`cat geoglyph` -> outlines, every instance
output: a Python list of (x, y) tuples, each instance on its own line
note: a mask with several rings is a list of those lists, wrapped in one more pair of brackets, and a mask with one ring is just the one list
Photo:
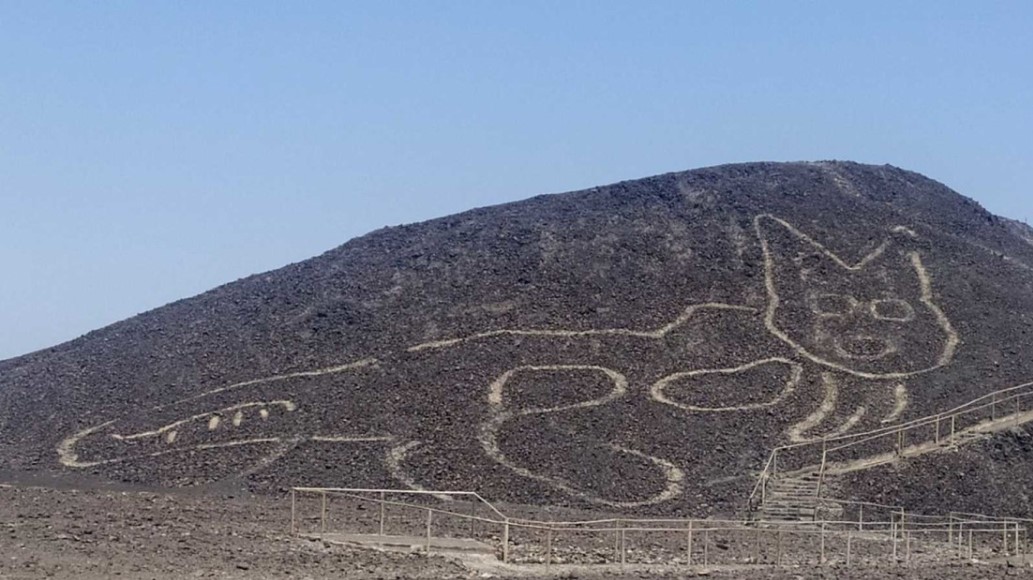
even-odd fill
[[(495, 329), (472, 335), (411, 345), (392, 360), (371, 358), (332, 367), (261, 377), (204, 391), (188, 398), (87, 427), (63, 440), (56, 450), (61, 464), (71, 468), (97, 468), (114, 464), (146, 465), (173, 457), (197, 459), (198, 454), (250, 450), (248, 467), (235, 470), (238, 476), (265, 468), (303, 444), (381, 446), (385, 472), (411, 488), (423, 487), (410, 465), (414, 454), (436, 452), (436, 431), (414, 433), (386, 424), (363, 424), (361, 407), (351, 424), (327, 418), (326, 406), (335, 404), (326, 389), (342, 390), (369, 397), (436, 360), (448, 361), (462, 348), (498, 348), (504, 363), (480, 387), (481, 422), (473, 427), (471, 444), (483, 457), (513, 474), (585, 501), (617, 507), (633, 507), (670, 501), (683, 493), (685, 472), (676, 460), (556, 425), (552, 418), (587, 411), (597, 412), (637, 396), (700, 419), (715, 415), (767, 412), (798, 396), (807, 372), (819, 374), (822, 389), (817, 406), (783, 426), (786, 440), (799, 441), (846, 433), (872, 419), (889, 423), (904, 415), (910, 397), (906, 379), (950, 364), (961, 341), (934, 295), (932, 278), (913, 243), (914, 232), (896, 227), (875, 249), (851, 264), (790, 223), (767, 214), (752, 220), (763, 257), (765, 307), (718, 303), (690, 304), (668, 324), (652, 329)], [(626, 461), (654, 474), (658, 490), (648, 497), (614, 498), (580, 484), (574, 476), (524, 463), (505, 444), (506, 429), (536, 429), (536, 424), (556, 438), (567, 438), (617, 462)], [(690, 356), (709, 317), (738, 317), (762, 324), (767, 337), (784, 346), (783, 351), (728, 366)], [(713, 378), (734, 381), (738, 375), (767, 371), (775, 378), (771, 392), (716, 404), (684, 396), (684, 385)], [(515, 385), (530, 382), (538, 385), (545, 402), (523, 400)], [(647, 372), (626, 370), (619, 365), (630, 358), (660, 361)], [(562, 390), (564, 382), (580, 376), (591, 388)], [(670, 348), (695, 343), (680, 359)], [(873, 408), (893, 404), (886, 414), (873, 418)]]

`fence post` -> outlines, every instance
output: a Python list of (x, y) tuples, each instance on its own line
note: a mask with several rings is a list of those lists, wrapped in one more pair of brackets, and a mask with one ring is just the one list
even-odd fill
[(546, 547), (546, 569), (549, 570), (551, 569), (552, 552), (552, 545), (553, 529), (550, 525), (547, 530)]
[(431, 551), (431, 544), (432, 522), (433, 511), (431, 509), (427, 509), (426, 532), (426, 553), (429, 555)]
[(761, 544), (761, 529), (756, 529), (754, 534), (755, 538), (754, 547), (754, 559), (753, 557), (754, 564), (760, 564)]
[(941, 415), (937, 414), (935, 420), (935, 442), (938, 446), (940, 443), (940, 416)]
[(1015, 555), (1023, 555), (1020, 547), (1020, 538), (1019, 523), (1015, 521), (1015, 532), (1014, 537)]
[(848, 531), (847, 535), (846, 554), (846, 567), (849, 568), (851, 567), (851, 552), (852, 536), (852, 532)]
[(777, 475), (778, 465), (778, 448), (773, 450), (772, 471), (772, 476)]
[(291, 490), (291, 526), (290, 530), (292, 535), (295, 535), (297, 532), (296, 519), (296, 491), (293, 487)]
[(891, 518), (891, 525), (892, 547), (892, 558), (896, 564), (898, 551), (897, 547), (898, 539), (898, 535), (897, 533), (899, 525), (896, 512), (890, 512)]
[(902, 427), (898, 429), (897, 454), (902, 455), (904, 443), (904, 432)]
[(992, 394), (991, 407), (991, 419), (996, 421), (996, 408), (997, 396), (996, 392)]
[(821, 491), (823, 483), (826, 466), (827, 456), (827, 441), (823, 436), (822, 443), (822, 450), (821, 463), (816, 493), (816, 497), (821, 497)]
[(1008, 554), (1008, 535), (1009, 537), (1007, 522), (1005, 522), (1002, 527), (1003, 549), (1002, 555), (1007, 556)]
[(475, 534), (475, 528), (477, 513), (477, 500), (471, 500), (470, 519), (469, 533), (472, 540)]
[(626, 533), (624, 527), (624, 521), (620, 519), (620, 529), (619, 533), (620, 537), (619, 544), (620, 542), (620, 563), (622, 567), (626, 564)]
[(956, 538), (957, 554), (957, 558), (964, 558), (963, 544), (964, 526), (964, 521), (959, 521), (955, 538)]
[(709, 529), (704, 530), (704, 567), (708, 567), (709, 563), (708, 557), (709, 537)]
[(861, 531), (863, 530), (863, 526), (864, 518), (863, 520), (864, 510), (864, 505), (859, 503), (858, 524), (858, 530)]
[(502, 550), (503, 548), (503, 562), (508, 564), (509, 558), (509, 546), (510, 526), (509, 519), (505, 518), (504, 522), (502, 543), (503, 543)]
[(955, 427), (956, 415), (951, 415), (951, 432), (950, 441), (952, 446), (956, 445), (956, 431)]
[(970, 528), (968, 531), (968, 558), (971, 559), (973, 558), (973, 541), (972, 536), (973, 532)]
[(777, 536), (777, 547), (776, 566), (782, 566), (783, 544), (783, 529), (779, 528)]
[(949, 524), (948, 531), (948, 543), (953, 546), (954, 528), (954, 516), (952, 511), (948, 515), (948, 520)]
[(906, 564), (910, 565), (911, 561), (911, 531), (905, 531), (905, 560)]
[(693, 522), (691, 519), (688, 524), (687, 543), (687, 557), (688, 565), (692, 566), (693, 560)]
[(385, 533), (385, 511), (386, 507), (385, 500), (385, 492), (380, 492), (379, 509), (379, 535), (384, 537)]
[(325, 535), (326, 531), (327, 517), (327, 492), (323, 490), (321, 500), (321, 535)]
[(619, 520), (615, 520), (614, 539), (614, 557), (615, 561), (620, 561), (620, 532), (621, 520), (617, 519)]
[(826, 538), (825, 530), (826, 532), (826, 525), (824, 521), (822, 521), (820, 531), (820, 554), (819, 565), (824, 565), (826, 562), (825, 546)]

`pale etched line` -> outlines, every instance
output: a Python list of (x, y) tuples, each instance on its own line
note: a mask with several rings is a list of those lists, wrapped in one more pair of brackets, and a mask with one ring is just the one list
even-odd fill
[(867, 409), (865, 406), (861, 406), (854, 411), (854, 413), (836, 429), (829, 433), (821, 437), (826, 438), (834, 438), (843, 435), (853, 429), (863, 418), (867, 414)]
[(919, 253), (911, 252), (909, 257), (919, 279), (921, 287), (921, 301), (933, 313), (941, 327), (947, 335), (947, 342), (936, 367), (926, 370), (933, 370), (947, 365), (952, 361), (958, 347), (961, 343), (961, 338), (944, 312), (935, 302), (931, 276), (926, 269)]
[(526, 336), (571, 338), (597, 336), (622, 336), (657, 339), (662, 338), (685, 323), (695, 315), (698, 310), (706, 309), (757, 312), (756, 308), (745, 306), (720, 303), (706, 303), (687, 306), (680, 315), (664, 326), (652, 330), (614, 329), (565, 330), (533, 329), (505, 329), (493, 330), (462, 337), (422, 343), (406, 348), (410, 352), (416, 352), (424, 350), (444, 348), (470, 341), (501, 336)]
[[(1033, 267), (1025, 262), (1015, 257), (994, 249), (985, 245), (954, 234), (945, 234), (951, 237), (966, 244), (977, 248), (1024, 270), (1033, 272)], [(1025, 242), (1033, 245), (1033, 241), (1020, 236), (1019, 237)]]
[[(594, 407), (607, 404), (625, 395), (628, 387), (627, 379), (622, 374), (604, 367), (585, 365), (521, 366), (506, 372), (490, 384), (488, 400), (495, 416), (482, 424), (479, 438), (482, 448), (489, 457), (521, 476), (537, 481), (589, 502), (619, 508), (630, 508), (662, 503), (680, 495), (683, 491), (684, 472), (671, 462), (611, 443), (603, 444), (608, 448), (619, 453), (624, 453), (649, 461), (663, 473), (666, 487), (657, 494), (645, 500), (624, 502), (608, 500), (582, 491), (562, 478), (542, 475), (511, 462), (502, 451), (498, 442), (498, 430), (507, 422), (518, 417), (582, 408)], [(516, 372), (525, 371), (586, 370), (603, 373), (613, 381), (613, 390), (601, 397), (582, 402), (545, 408), (529, 408), (515, 413), (504, 410), (504, 386)]]
[(170, 403), (154, 407), (155, 411), (171, 406), (177, 405), (238, 388), (270, 383), (295, 378), (316, 377), (340, 373), (351, 370), (377, 365), (379, 360), (372, 357), (341, 365), (308, 371), (302, 371), (265, 377), (236, 383), (223, 387), (215, 389)]
[(897, 225), (899, 226), (895, 226), (890, 230), (896, 233), (902, 233), (907, 235), (913, 238), (918, 239), (919, 235), (912, 229), (902, 225)]
[(80, 462), (76, 451), (76, 447), (80, 440), (92, 434), (107, 428), (117, 421), (113, 420), (83, 430), (66, 438), (59, 443), (56, 449), (61, 464), (68, 467), (81, 468), (99, 464), (100, 463)]
[[(406, 459), (412, 450), (419, 446), (422, 443), (418, 441), (411, 441), (388, 449), (385, 459), (385, 465), (389, 473), (392, 477), (406, 485), (414, 491), (427, 492), (431, 491), (421, 485), (412, 477), (408, 473), (401, 465)], [(452, 497), (442, 494), (433, 494), (433, 497), (445, 502), (454, 501)]]
[(915, 251), (908, 254), (921, 286), (921, 301), (934, 315), (947, 338), (944, 348), (936, 364), (928, 368), (914, 371), (889, 373), (874, 373), (859, 371), (823, 358), (812, 353), (779, 328), (775, 320), (781, 301), (777, 288), (775, 272), (775, 262), (769, 241), (762, 226), (763, 220), (769, 220), (778, 224), (844, 269), (851, 271), (859, 271), (883, 255), (890, 244), (890, 240), (886, 240), (875, 250), (853, 265), (849, 264), (817, 242), (785, 221), (773, 216), (765, 214), (754, 218), (754, 225), (761, 245), (765, 266), (765, 285), (768, 296), (768, 304), (764, 316), (764, 323), (768, 331), (791, 347), (800, 355), (811, 361), (842, 372), (863, 378), (876, 379), (904, 378), (941, 368), (951, 362), (961, 341), (949, 319), (935, 302), (931, 278), (919, 254)]
[[(236, 440), (225, 442), (199, 444), (185, 447), (98, 461), (79, 461), (78, 456), (73, 450), (78, 440), (67, 439), (61, 444), (59, 452), (62, 464), (68, 467), (84, 468), (181, 453), (263, 444), (284, 443), (278, 449), (264, 458), (250, 469), (244, 472), (241, 477), (254, 472), (274, 462), (306, 439), (302, 438), (292, 438), (286, 441), (279, 437), (267, 437)], [(390, 441), (395, 438), (388, 436), (358, 436), (354, 437), (336, 436), (318, 436), (308, 439), (313, 441), (330, 442), (375, 442)], [(113, 422), (77, 434), (79, 438), (84, 437), (112, 424)]]
[(518, 416), (510, 413), (503, 413), (482, 425), (482, 431), (479, 438), (485, 453), (497, 462), (519, 475), (542, 483), (588, 502), (618, 508), (634, 508), (666, 502), (682, 494), (683, 488), (684, 472), (671, 462), (611, 443), (604, 444), (611, 450), (632, 455), (649, 461), (662, 471), (666, 482), (665, 488), (659, 493), (642, 501), (618, 501), (608, 500), (585, 492), (561, 478), (542, 475), (511, 462), (499, 448), (497, 436), (502, 424)]
[(112, 434), (111, 437), (120, 440), (128, 441), (156, 436), (177, 428), (185, 424), (209, 417), (208, 430), (214, 430), (219, 427), (221, 413), (254, 407), (266, 407), (274, 405), (282, 406), (288, 412), (294, 411), (297, 406), (290, 400), (278, 400), (276, 401), (254, 402), (244, 403), (216, 410), (198, 414), (164, 425), (154, 430), (141, 432), (129, 435)]
[(804, 434), (818, 426), (835, 410), (838, 394), (838, 383), (830, 373), (823, 373), (822, 377), (825, 394), (823, 401), (817, 409), (801, 421), (791, 426), (787, 431), (790, 441), (797, 443), (801, 443), (816, 440), (812, 438), (807, 438)]
[(604, 367), (588, 365), (529, 365), (513, 368), (499, 376), (489, 387), (489, 405), (497, 410), (502, 410), (505, 385), (515, 373), (526, 371), (556, 371), (583, 370), (599, 372), (603, 373), (613, 381), (615, 387), (605, 396), (572, 404), (546, 408), (531, 408), (520, 411), (520, 415), (549, 413), (573, 409), (593, 407), (604, 405), (624, 396), (627, 392), (628, 385), (627, 380), (622, 374)]
[(909, 394), (906, 385), (902, 384), (897, 384), (894, 389), (894, 397), (895, 403), (894, 407), (886, 417), (881, 420), (881, 423), (889, 423), (897, 421), (906, 409), (909, 403)]
[(279, 446), (270, 453), (267, 454), (253, 465), (237, 475), (238, 478), (245, 478), (262, 470), (280, 459), (290, 451), (296, 448), (301, 441), (301, 438), (292, 438), (286, 441), (281, 441)]
[(813, 162), (812, 164), (817, 166), (830, 177), (834, 183), (842, 192), (857, 198), (863, 197), (854, 185), (836, 169), (827, 163), (823, 162)]
[(313, 436), (310, 441), (321, 442), (345, 443), (376, 442), (393, 441), (395, 438), (391, 436)]
[[(784, 358), (774, 357), (753, 362), (733, 368), (709, 369), (675, 373), (661, 379), (652, 385), (650, 392), (652, 398), (656, 401), (688, 411), (711, 412), (723, 412), (755, 410), (771, 407), (781, 402), (795, 391), (802, 377), (803, 371), (802, 365)], [(704, 407), (680, 403), (667, 397), (664, 391), (673, 382), (683, 378), (713, 374), (732, 375), (741, 373), (771, 363), (784, 364), (791, 368), (790, 376), (778, 394), (771, 401), (736, 406), (716, 407)]]
[(61, 457), (61, 463), (69, 467), (84, 468), (142, 459), (151, 458), (174, 454), (180, 454), (189, 452), (263, 444), (276, 443), (281, 442), (281, 438), (277, 437), (258, 438), (216, 443), (209, 443), (174, 449), (170, 449), (149, 453), (95, 461), (80, 461), (75, 453)]
[(762, 220), (771, 220), (782, 226), (793, 235), (806, 243), (844, 269), (855, 272), (861, 270), (883, 255), (892, 243), (892, 239), (886, 239), (876, 248), (855, 264), (850, 264), (805, 233), (789, 223), (770, 214), (762, 214), (754, 218), (755, 228), (763, 249), (767, 248), (765, 252), (766, 256), (770, 255), (769, 244), (761, 226)]

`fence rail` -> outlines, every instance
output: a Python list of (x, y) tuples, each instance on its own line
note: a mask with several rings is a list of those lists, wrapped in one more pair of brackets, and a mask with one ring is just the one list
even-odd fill
[[(987, 394), (947, 411), (914, 420), (861, 433), (836, 436), (776, 447), (770, 454), (747, 501), (747, 511), (751, 512), (766, 501), (769, 481), (778, 474), (814, 470), (819, 474), (815, 487), (815, 496), (821, 497), (826, 477), (832, 469), (848, 469), (850, 463), (876, 459), (881, 455), (887, 457), (900, 456), (912, 449), (917, 453), (947, 444), (956, 445), (970, 435), (991, 431), (996, 427), (1004, 427), (1014, 420), (1016, 425), (1033, 419), (1033, 382)], [(1030, 417), (1023, 417), (1023, 413), (1030, 413)]]
[[(550, 566), (568, 564), (680, 566), (819, 564), (859, 565), (942, 561), (946, 557), (962, 558), (1027, 552), (1028, 527), (1033, 521), (958, 513), (941, 516), (892, 511), (889, 520), (824, 520), (813, 522), (765, 522), (734, 520), (661, 518), (647, 519), (613, 518), (565, 521), (512, 517), (474, 492), (423, 492), (382, 489), (297, 487), (292, 489), (290, 532), (331, 539), (363, 536), (419, 538), (420, 550), (432, 554), (437, 539), (473, 540), (493, 551), (502, 562)], [(843, 501), (846, 505), (874, 507), (878, 505)], [(446, 506), (438, 497), (455, 498)]]

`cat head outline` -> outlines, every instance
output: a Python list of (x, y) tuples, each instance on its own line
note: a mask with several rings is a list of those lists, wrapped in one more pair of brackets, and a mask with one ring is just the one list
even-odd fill
[(848, 262), (788, 222), (772, 215), (762, 213), (753, 220), (763, 253), (767, 299), (764, 321), (768, 331), (791, 347), (801, 356), (831, 369), (868, 379), (901, 379), (941, 368), (951, 362), (961, 341), (944, 311), (935, 301), (931, 278), (914, 243), (915, 233), (899, 225), (874, 249), (855, 263)]

